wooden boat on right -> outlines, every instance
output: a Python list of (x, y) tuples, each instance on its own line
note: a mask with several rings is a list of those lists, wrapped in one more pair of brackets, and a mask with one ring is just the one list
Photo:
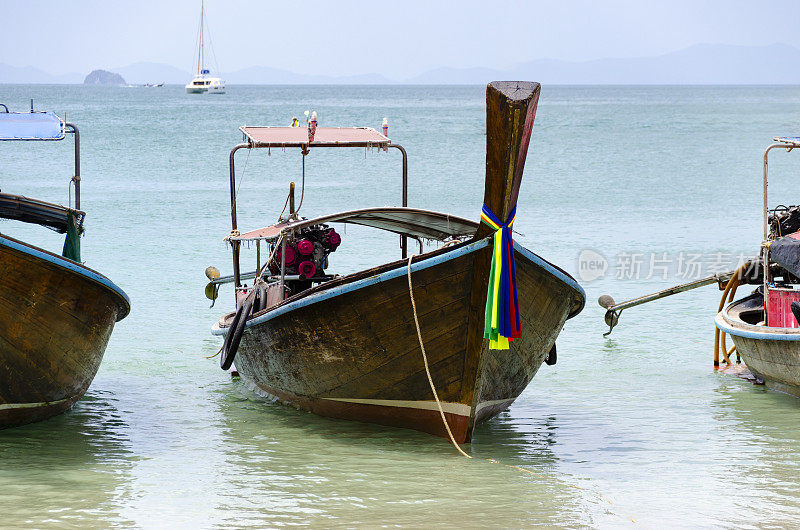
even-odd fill
[[(775, 137), (763, 156), (763, 238), (759, 255), (731, 271), (714, 275), (617, 304), (609, 295), (602, 295), (598, 301), (606, 310), (605, 320), (609, 327), (608, 335), (618, 323), (622, 310), (707, 285), (718, 284), (722, 295), (715, 321), (714, 369), (724, 364), (729, 368), (743, 360), (752, 375), (738, 369), (734, 372), (757, 382), (764, 382), (768, 387), (800, 397), (800, 206), (779, 205), (770, 209), (768, 198), (768, 156), (773, 149), (793, 150), (800, 147), (800, 137)], [(738, 300), (734, 300), (738, 288), (748, 284), (758, 286), (752, 293)], [(728, 349), (726, 336), (731, 336), (734, 345)]]
[[(602, 295), (598, 301), (606, 310), (605, 320), (609, 327), (607, 335), (614, 329), (623, 310), (707, 285), (718, 284), (722, 293), (718, 312), (714, 320), (716, 327), (714, 337), (714, 369), (724, 364), (730, 367), (743, 361), (752, 374), (736, 372), (776, 390), (800, 396), (800, 206), (777, 206), (770, 209), (768, 192), (769, 154), (773, 149), (791, 150), (800, 147), (800, 137), (776, 137), (764, 153), (763, 179), (763, 238), (759, 255), (731, 271), (714, 275), (620, 303), (607, 295)], [(752, 293), (735, 301), (737, 288), (748, 284), (758, 286)], [(730, 335), (734, 345), (728, 348), (726, 339)]]
[[(727, 304), (716, 316), (715, 323), (719, 331), (719, 346), (725, 361), (731, 363), (731, 357), (736, 350), (753, 374), (764, 382), (768, 387), (800, 397), (800, 206), (779, 206), (769, 209), (768, 194), (768, 155), (774, 149), (792, 150), (800, 147), (800, 137), (776, 137), (773, 144), (766, 149), (763, 160), (763, 241), (761, 248), (760, 264), (769, 264), (757, 268), (758, 278), (747, 278), (743, 270), (733, 275), (726, 288), (727, 301), (732, 300), (738, 286), (750, 280), (760, 280), (758, 289), (750, 295)], [(724, 341), (726, 333), (731, 338), (735, 347), (728, 350)]]

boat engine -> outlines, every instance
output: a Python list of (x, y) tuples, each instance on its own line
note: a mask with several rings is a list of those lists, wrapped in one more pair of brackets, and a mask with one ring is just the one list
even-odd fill
[(791, 234), (800, 230), (800, 206), (785, 206), (781, 205), (771, 210), (768, 219), (771, 238), (774, 238)]
[[(302, 228), (287, 237), (284, 260), (286, 275), (292, 276), (299, 275), (301, 279), (287, 282), (293, 293), (297, 293), (310, 287), (313, 280), (320, 281), (326, 279), (324, 270), (328, 264), (328, 257), (330, 253), (335, 251), (341, 243), (341, 237), (332, 227), (322, 224)], [(282, 257), (279, 247), (268, 267), (273, 274), (280, 275)]]

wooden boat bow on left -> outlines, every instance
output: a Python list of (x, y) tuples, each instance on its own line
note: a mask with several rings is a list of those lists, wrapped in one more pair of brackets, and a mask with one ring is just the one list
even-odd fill
[(75, 194), (75, 207), (66, 207), (18, 195), (0, 194), (0, 217), (43, 226), (66, 235), (62, 255), (53, 253), (0, 233), (0, 429), (46, 419), (68, 409), (84, 395), (97, 371), (115, 323), (130, 312), (130, 301), (124, 292), (106, 277), (82, 264), (80, 256), (80, 236), (85, 213), (80, 210), (80, 145), (78, 128), (49, 112), (12, 113), (3, 105), (6, 111), (0, 113), (0, 141), (59, 141), (72, 134), (75, 140), (75, 171), (70, 183)]
[[(428, 352), (430, 369), (450, 428), (457, 442), (469, 441), (475, 425), (508, 407), (527, 386), (544, 361), (555, 362), (555, 341), (566, 319), (580, 312), (586, 296), (573, 277), (512, 241), (511, 229), (540, 90), (538, 83), (502, 82), (487, 86), (487, 153), (483, 224), (439, 212), (403, 207), (361, 209), (303, 220), (293, 211), (278, 224), (242, 234), (237, 229), (233, 162), (236, 149), (281, 146), (298, 148), (303, 156), (316, 147), (372, 146), (379, 149), (398, 148), (405, 158), (405, 151), (383, 134), (368, 128), (317, 128), (315, 123), (303, 128), (241, 128), (246, 140), (231, 153), (232, 232), (229, 237), (234, 257), (234, 276), (229, 281), (235, 284), (237, 310), (222, 317), (211, 332), (224, 337), (222, 367), (235, 363), (236, 369), (253, 388), (299, 408), (327, 416), (415, 429), (444, 437), (444, 427), (425, 374), (410, 301), (407, 274), (410, 268), (421, 333)], [(330, 222), (359, 224), (398, 233), (404, 238), (425, 238), (445, 243), (440, 248), (414, 256), (409, 265), (404, 248), (400, 259), (345, 276), (328, 275), (329, 258), (342, 242)], [(256, 242), (257, 253), (254, 285), (246, 287), (239, 266), (239, 250), (242, 241)], [(223, 279), (212, 273), (212, 296)], [(261, 263), (261, 243), (267, 247), (268, 257)]]

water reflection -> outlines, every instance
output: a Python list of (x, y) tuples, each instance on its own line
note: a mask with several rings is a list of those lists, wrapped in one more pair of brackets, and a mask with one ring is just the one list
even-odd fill
[(717, 473), (728, 480), (727, 491), (734, 492), (740, 503), (751, 506), (759, 506), (758, 510), (739, 510), (733, 518), (737, 524), (749, 523), (767, 527), (795, 527), (800, 506), (800, 484), (796, 481), (800, 470), (800, 461), (797, 457), (800, 452), (800, 401), (796, 397), (773, 391), (730, 375), (720, 374), (712, 415), (718, 422), (723, 434)]
[(120, 513), (130, 494), (127, 475), (135, 459), (128, 434), (128, 429), (113, 393), (91, 390), (70, 411), (49, 420), (26, 426), (0, 431), (0, 510), (4, 526), (11, 527), (26, 525), (38, 527), (52, 525), (106, 526), (116, 524), (126, 525), (131, 523)]
[[(368, 424), (323, 418), (268, 401), (255, 395), (244, 382), (231, 383), (228, 396), (220, 401), (225, 457), (227, 495), (221, 495), (216, 508), (221, 524), (411, 525), (471, 526), (489, 515), (494, 525), (517, 525), (535, 522), (547, 524), (591, 523), (585, 507), (600, 501), (566, 483), (553, 473), (556, 458), (548, 448), (556, 442), (555, 420), (551, 419), (529, 431), (516, 422), (500, 419), (482, 426), (471, 449), (475, 459), (461, 458), (447, 442), (423, 433)], [(490, 462), (489, 458), (528, 469), (531, 473)], [(516, 492), (508, 496), (509, 487)]]

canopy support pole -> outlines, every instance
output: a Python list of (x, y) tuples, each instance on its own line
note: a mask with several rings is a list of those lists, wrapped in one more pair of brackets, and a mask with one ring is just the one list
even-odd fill
[[(250, 142), (236, 145), (231, 151), (229, 157), (230, 179), (231, 215), (231, 233), (237, 232), (236, 199), (235, 172), (235, 154), (238, 150), (243, 148), (266, 147), (266, 145), (256, 144)], [(408, 207), (408, 159), (406, 150), (400, 144), (393, 144), (389, 143), (387, 147), (398, 149), (402, 155), (402, 207)], [(241, 287), (241, 282), (239, 261), (240, 241), (230, 239), (233, 256), (234, 282), (236, 287)], [(402, 258), (407, 258), (407, 235), (401, 235), (401, 254)], [(314, 147), (340, 147), (336, 144), (322, 144), (312, 145)], [(77, 142), (77, 129), (75, 129), (76, 137)], [(302, 199), (298, 208), (302, 205)]]
[[(408, 178), (407, 174), (408, 168), (408, 160), (406, 151), (400, 144), (389, 144), (388, 147), (396, 148), (401, 152), (402, 156), (402, 207), (408, 207)], [(407, 236), (403, 235), (401, 237), (401, 258), (403, 259), (407, 258)]]
[[(236, 200), (235, 173), (235, 154), (239, 149), (251, 147), (250, 145), (242, 143), (235, 146), (231, 151), (229, 156), (230, 178), (231, 215), (231, 232), (234, 233), (237, 229)], [(230, 240), (232, 248), (233, 258), (234, 279), (235, 287), (241, 287), (239, 262), (239, 246), (240, 242), (235, 240)]]
[(762, 262), (764, 263), (763, 286), (765, 316), (768, 310), (768, 285), (771, 279), (769, 272), (769, 246), (767, 245), (769, 237), (769, 218), (768, 195), (768, 155), (771, 150), (777, 148), (784, 148), (790, 151), (794, 146), (784, 143), (774, 143), (767, 147), (763, 156), (763, 232), (762, 255)]
[(72, 180), (74, 184), (76, 197), (75, 204), (75, 209), (79, 210), (81, 209), (80, 200), (80, 141), (79, 128), (74, 124), (66, 121), (65, 126), (69, 128), (69, 132), (74, 133), (74, 163), (75, 167), (73, 179)]

